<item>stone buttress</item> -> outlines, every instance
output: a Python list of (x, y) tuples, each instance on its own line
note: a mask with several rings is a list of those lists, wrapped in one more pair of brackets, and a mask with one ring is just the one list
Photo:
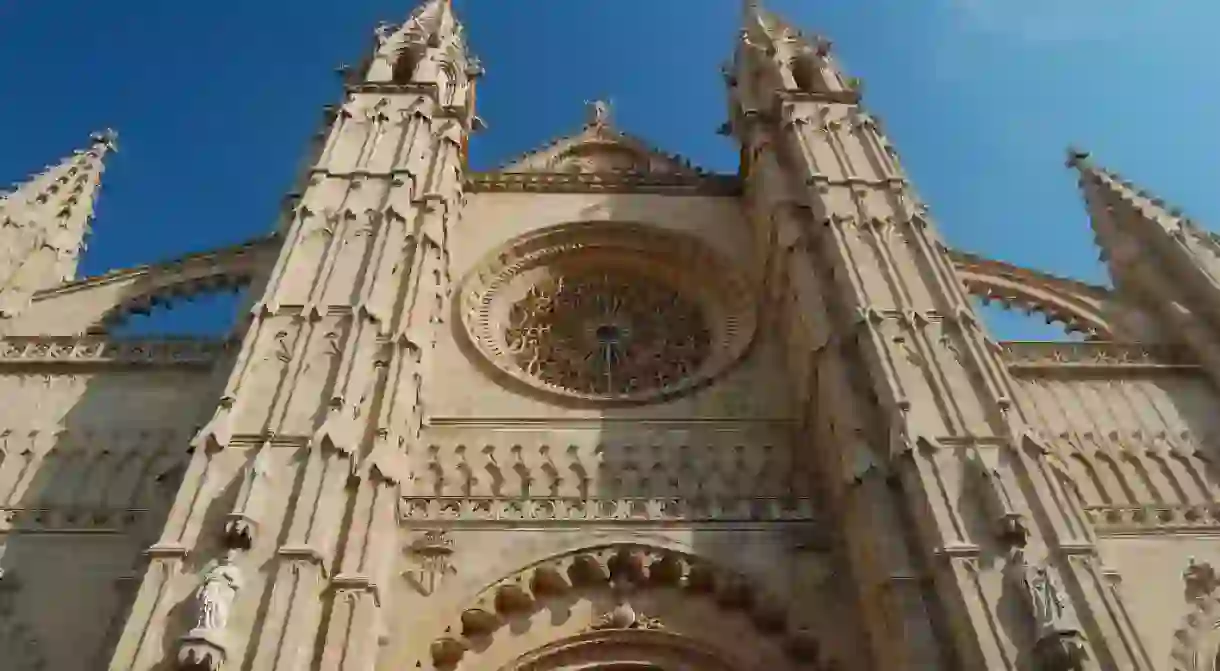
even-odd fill
[[(464, 148), (473, 118), (473, 81), (480, 69), (466, 54), (463, 32), (446, 0), (429, 0), (414, 11), (403, 25), (378, 27), (374, 55), (348, 77), (345, 102), (329, 115), (329, 128), (318, 138), (311, 166), (285, 214), (282, 250), (269, 274), (255, 284), (256, 300), (218, 408), (194, 441), (192, 461), (161, 538), (150, 550), (150, 564), (109, 669), (160, 669), (170, 654), (185, 668), (301, 669), (371, 669), (394, 548), (377, 545), (394, 539), (395, 507), (405, 445), (417, 437), (434, 336), (449, 289), (447, 231), (460, 214)], [(202, 577), (226, 553), (242, 579), (216, 632), (196, 623), (195, 604)]]
[[(734, 63), (725, 73), (730, 87), (730, 131), (740, 140), (748, 203), (758, 241), (769, 241), (769, 307), (791, 331), (795, 388), (809, 406), (807, 438), (826, 462), (827, 482), (867, 615), (876, 668), (1067, 669), (1086, 663), (1108, 669), (1153, 668), (1121, 599), (1102, 576), (1092, 529), (1084, 528), (1044, 455), (1046, 450), (1014, 396), (1012, 379), (971, 305), (925, 207), (917, 198), (876, 118), (860, 106), (860, 83), (839, 71), (826, 40), (811, 39), (749, 1)], [(1039, 596), (1049, 592), (1063, 612), (1043, 613)], [(1027, 577), (1047, 574), (1050, 587)]]

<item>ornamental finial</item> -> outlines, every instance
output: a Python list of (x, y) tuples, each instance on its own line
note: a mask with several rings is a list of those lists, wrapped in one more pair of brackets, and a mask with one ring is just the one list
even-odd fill
[(587, 126), (597, 128), (605, 128), (611, 126), (611, 102), (602, 99), (591, 101), (586, 101), (588, 118), (587, 122)]

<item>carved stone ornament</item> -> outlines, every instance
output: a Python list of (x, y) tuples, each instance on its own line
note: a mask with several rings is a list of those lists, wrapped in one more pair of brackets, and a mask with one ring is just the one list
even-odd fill
[(195, 627), (179, 641), (178, 668), (184, 671), (218, 671), (224, 664), (228, 651), (225, 633), (237, 595), (244, 583), (240, 569), (232, 563), (236, 553), (229, 551), (204, 574), (202, 585), (195, 592), (196, 618)]
[(1008, 569), (1015, 584), (1024, 594), (1034, 620), (1036, 639), (1034, 653), (1038, 668), (1050, 671), (1080, 671), (1087, 657), (1081, 626), (1059, 580), (1053, 567), (1047, 563), (1032, 565), (1027, 562), (1022, 551), (1017, 551), (1012, 554)]
[(426, 597), (434, 594), (446, 577), (456, 572), (453, 560), (454, 542), (447, 532), (440, 530), (430, 530), (425, 532), (408, 547), (410, 558), (416, 562), (416, 566), (405, 570), (404, 575), (416, 590)]
[(659, 630), (664, 629), (663, 625), (658, 619), (639, 614), (627, 601), (622, 600), (615, 607), (598, 618), (591, 626), (590, 630), (629, 629), (636, 629)]
[(669, 397), (687, 391), (715, 376), (741, 356), (755, 331), (754, 310), (747, 285), (713, 254), (696, 241), (648, 226), (601, 223), (567, 225), (525, 237), (496, 254), (467, 280), (461, 313), (474, 344), (503, 372), (534, 387), (580, 400), (606, 402), (640, 402)]

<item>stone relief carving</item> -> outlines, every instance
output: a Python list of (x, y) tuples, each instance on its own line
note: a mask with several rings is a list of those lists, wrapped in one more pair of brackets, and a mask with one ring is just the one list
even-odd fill
[(427, 530), (407, 548), (410, 559), (417, 564), (403, 573), (415, 589), (425, 596), (430, 596), (435, 593), (447, 576), (458, 573), (453, 559), (454, 549), (454, 541), (445, 530)]
[(1011, 554), (1007, 572), (1014, 585), (1021, 591), (1030, 610), (1035, 628), (1036, 643), (1034, 649), (1034, 656), (1038, 661), (1039, 667), (1053, 671), (1080, 671), (1087, 656), (1081, 625), (1058, 577), (1055, 568), (1048, 563), (1030, 564), (1021, 550), (1016, 550)]

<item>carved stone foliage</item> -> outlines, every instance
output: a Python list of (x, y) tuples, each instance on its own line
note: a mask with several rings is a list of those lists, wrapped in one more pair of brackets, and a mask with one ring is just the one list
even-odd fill
[(1086, 509), (1086, 514), (1098, 532), (1105, 534), (1124, 534), (1185, 532), (1220, 531), (1220, 506), (1210, 505), (1164, 505), (1151, 504), (1142, 506), (1093, 506)]
[(580, 401), (611, 402), (644, 402), (683, 393), (720, 373), (743, 354), (755, 331), (755, 315), (748, 285), (721, 260), (695, 240), (642, 225), (599, 223), (567, 225), (523, 237), (495, 254), (469, 277), (463, 291), (462, 318), (475, 345), (502, 371), (535, 388)]
[(829, 663), (811, 633), (791, 627), (788, 618), (790, 603), (781, 595), (765, 593), (745, 577), (684, 554), (643, 546), (618, 544), (589, 549), (544, 561), (486, 588), (430, 648), (436, 668), (456, 668), (466, 654), (481, 655), (500, 629), (509, 625), (528, 626), (532, 614), (548, 608), (567, 613), (573, 601), (609, 595), (612, 606), (601, 614), (596, 613), (584, 627), (585, 632), (664, 632), (670, 630), (663, 618), (645, 616), (635, 604), (635, 598), (652, 592), (704, 600), (734, 617), (745, 617), (759, 637), (778, 642), (794, 663), (809, 664), (816, 668)]

